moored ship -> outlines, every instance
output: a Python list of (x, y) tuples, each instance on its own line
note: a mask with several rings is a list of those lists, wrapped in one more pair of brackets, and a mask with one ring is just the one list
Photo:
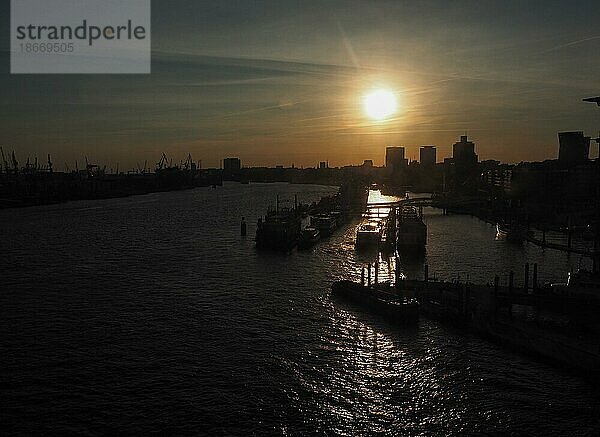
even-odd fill
[(416, 208), (412, 206), (402, 207), (398, 218), (397, 233), (397, 246), (400, 251), (424, 252), (427, 241), (427, 227), (418, 213)]
[(329, 214), (320, 214), (315, 216), (311, 217), (310, 222), (311, 227), (318, 229), (320, 234), (321, 238), (329, 237), (335, 230), (337, 226), (336, 218)]
[(313, 227), (305, 227), (301, 232), (298, 244), (298, 249), (306, 249), (311, 247), (315, 245), (320, 239), (320, 234), (319, 230)]
[(298, 241), (301, 231), (301, 216), (297, 213), (296, 209), (280, 209), (268, 212), (265, 217), (258, 220), (256, 235), (256, 246), (260, 249), (269, 249), (289, 251), (295, 247)]
[(361, 249), (378, 248), (381, 240), (382, 230), (378, 222), (369, 222), (360, 225), (357, 230), (356, 237), (355, 245), (356, 249), (361, 250)]
[(526, 226), (520, 225), (515, 222), (498, 222), (496, 228), (496, 239), (503, 239), (509, 242), (516, 243), (521, 243), (527, 239), (528, 234), (528, 230)]

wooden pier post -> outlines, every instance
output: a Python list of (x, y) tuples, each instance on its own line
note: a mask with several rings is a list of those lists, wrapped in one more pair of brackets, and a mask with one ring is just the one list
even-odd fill
[(512, 317), (512, 299), (514, 284), (514, 272), (511, 270), (509, 273), (509, 283), (508, 300), (509, 312)]
[(380, 261), (376, 260), (374, 268), (375, 269), (374, 280), (374, 284), (376, 285), (378, 284), (379, 266), (379, 262)]
[(361, 286), (363, 286), (364, 288), (365, 282), (365, 268), (366, 267), (362, 266), (361, 273)]
[(242, 217), (241, 225), (240, 226), (241, 236), (244, 237), (247, 235), (247, 226), (246, 222), (245, 217)]
[(534, 263), (533, 268), (533, 280), (532, 278), (533, 285), (532, 283), (533, 291), (536, 292), (537, 292), (538, 286), (538, 264), (536, 263)]
[(399, 288), (400, 274), (400, 268), (399, 257), (396, 256), (395, 259), (395, 282), (396, 288)]
[(567, 247), (570, 249), (572, 246), (572, 234), (571, 217), (568, 217), (567, 220), (568, 220), (567, 229)]
[(546, 231), (544, 228), (542, 231), (542, 242), (543, 246), (546, 246)]
[(429, 276), (428, 268), (428, 264), (425, 264), (424, 269), (424, 281), (427, 282), (428, 282)]
[(529, 262), (525, 263), (524, 282), (524, 287), (525, 291), (528, 291), (529, 289)]
[(592, 258), (592, 264), (593, 262), (592, 270), (593, 274), (597, 275), (600, 274), (600, 229), (597, 228), (594, 239), (593, 248), (591, 252)]
[(372, 286), (371, 285), (371, 263), (369, 263), (368, 266), (368, 287)]

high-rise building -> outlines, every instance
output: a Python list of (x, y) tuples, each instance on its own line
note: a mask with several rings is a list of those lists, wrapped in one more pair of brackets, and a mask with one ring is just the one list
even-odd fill
[(436, 146), (421, 146), (420, 151), (420, 161), (421, 165), (431, 167), (435, 166), (437, 158), (436, 151)]
[(558, 158), (559, 162), (571, 164), (584, 163), (589, 159), (590, 143), (590, 137), (585, 137), (582, 131), (576, 131), (572, 132), (561, 132), (558, 134), (559, 138), (559, 156)]
[(453, 146), (453, 160), (456, 167), (466, 169), (474, 166), (478, 161), (478, 157), (475, 151), (475, 145), (472, 141), (468, 141), (467, 135), (460, 136), (460, 142), (455, 143)]
[(239, 171), (241, 168), (241, 162), (240, 158), (225, 158), (223, 161), (223, 168), (225, 172), (227, 172), (231, 173)]
[(402, 168), (407, 167), (408, 161), (405, 157), (405, 147), (389, 146), (386, 149), (386, 167), (389, 171), (394, 172)]
[(238, 158), (225, 158), (223, 161), (223, 180), (228, 180), (239, 181), (241, 174), (241, 160)]

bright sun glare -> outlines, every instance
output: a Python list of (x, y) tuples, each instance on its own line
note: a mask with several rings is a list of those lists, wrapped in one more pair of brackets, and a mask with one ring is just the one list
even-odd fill
[(371, 92), (364, 97), (364, 107), (367, 115), (371, 118), (377, 120), (384, 120), (396, 112), (397, 106), (396, 96), (390, 90), (380, 89)]

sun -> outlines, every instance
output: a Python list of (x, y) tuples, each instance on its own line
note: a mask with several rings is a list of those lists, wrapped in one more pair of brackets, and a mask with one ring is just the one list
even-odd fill
[(385, 89), (378, 89), (367, 94), (364, 98), (364, 108), (367, 115), (374, 120), (383, 120), (389, 117), (395, 113), (397, 108), (397, 102), (396, 97), (393, 92)]

